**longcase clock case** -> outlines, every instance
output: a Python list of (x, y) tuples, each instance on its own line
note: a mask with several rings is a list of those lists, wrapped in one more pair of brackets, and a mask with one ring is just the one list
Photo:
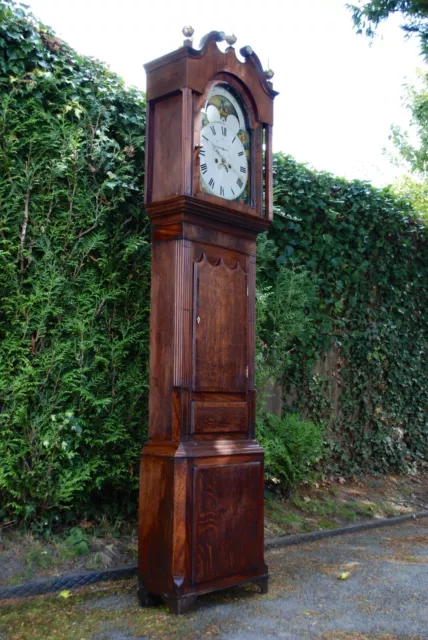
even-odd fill
[[(268, 575), (263, 552), (263, 451), (255, 439), (254, 345), (255, 341), (255, 255), (257, 234), (269, 227), (271, 212), (271, 130), (274, 92), (264, 77), (258, 58), (248, 49), (242, 50), (246, 62), (239, 62), (231, 46), (223, 53), (216, 44), (222, 35), (214, 31), (206, 37), (202, 49), (193, 49), (190, 44), (147, 65), (148, 128), (146, 178), (146, 209), (152, 223), (152, 263), (149, 440), (142, 453), (141, 464), (139, 536), (139, 600), (145, 606), (166, 600), (176, 613), (182, 613), (199, 594), (248, 581), (256, 582), (266, 591)], [(252, 199), (250, 205), (227, 201), (199, 189), (199, 113), (205, 95), (214, 82), (228, 82), (239, 94), (248, 114), (252, 137)]]

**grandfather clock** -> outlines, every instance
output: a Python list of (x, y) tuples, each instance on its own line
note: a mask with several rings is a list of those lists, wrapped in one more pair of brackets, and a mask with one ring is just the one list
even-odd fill
[[(272, 213), (272, 142), (273, 100), (276, 94), (256, 55), (249, 46), (239, 50), (245, 61), (238, 60), (233, 47), (235, 36), (226, 37), (229, 46), (223, 53), (216, 44), (226, 38), (222, 32), (212, 32), (205, 36), (198, 51), (187, 38), (183, 47), (145, 65), (147, 76), (146, 209), (152, 224), (152, 261), (149, 440), (141, 455), (138, 596), (143, 607), (166, 601), (175, 613), (183, 613), (198, 595), (245, 582), (255, 582), (266, 593), (269, 573), (264, 562), (263, 509), (263, 450), (255, 439), (255, 389), (254, 384), (256, 235), (269, 227)], [(191, 36), (190, 27), (182, 31)]]

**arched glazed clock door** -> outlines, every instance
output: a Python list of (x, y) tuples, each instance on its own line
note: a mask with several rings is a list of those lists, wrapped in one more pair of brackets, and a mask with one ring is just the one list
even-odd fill
[(251, 170), (253, 151), (251, 143), (251, 133), (245, 107), (237, 91), (224, 81), (217, 81), (210, 87), (200, 114), (199, 150), (200, 162), (200, 181), (202, 190), (225, 199), (225, 200), (252, 205), (251, 176)]

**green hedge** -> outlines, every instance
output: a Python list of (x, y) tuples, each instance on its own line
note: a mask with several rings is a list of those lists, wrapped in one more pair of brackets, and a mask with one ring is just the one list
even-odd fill
[[(263, 269), (274, 285), (281, 266), (305, 269), (317, 285), (317, 304), (310, 306), (314, 332), (303, 341), (296, 340), (290, 355), (292, 361), (284, 372), (283, 379), (287, 398), (293, 397), (293, 407), (316, 422), (329, 421), (332, 437), (330, 465), (333, 459), (341, 471), (355, 472), (362, 468), (383, 473), (390, 469), (415, 469), (418, 461), (428, 458), (428, 347), (427, 320), (428, 248), (426, 228), (412, 213), (410, 203), (394, 195), (389, 189), (376, 189), (366, 182), (341, 180), (326, 173), (312, 171), (292, 158), (279, 154), (274, 158), (275, 180), (275, 215), (270, 238), (277, 250)], [(327, 379), (314, 374), (314, 365), (333, 345), (338, 355), (336, 365)], [(334, 379), (339, 382), (341, 391), (339, 410), (334, 419), (326, 388)]]
[[(143, 210), (144, 95), (128, 88), (100, 62), (79, 56), (11, 0), (0, 1), (0, 518), (30, 518), (48, 527), (59, 518), (95, 513), (120, 514), (135, 513), (139, 453), (147, 434), (147, 374), (149, 323), (149, 226)], [(334, 340), (343, 354), (341, 414), (332, 426), (343, 438), (329, 453), (342, 470), (407, 468), (426, 454), (427, 342), (424, 321), (427, 279), (426, 236), (405, 201), (360, 182), (349, 182), (311, 171), (286, 156), (275, 157), (275, 218), (270, 238), (272, 250), (261, 255), (262, 286), (275, 289), (277, 274), (292, 266), (308, 286), (308, 277), (317, 282), (308, 331), (295, 337), (284, 361), (283, 381), (295, 397), (294, 406), (318, 425), (332, 418), (322, 387), (329, 383), (313, 375), (313, 365)], [(269, 339), (272, 315), (267, 307), (258, 325), (265, 341)], [(298, 303), (291, 317), (305, 312)], [(281, 336), (276, 313), (276, 345)]]
[(139, 453), (147, 433), (147, 376), (150, 273), (149, 268), (150, 235), (143, 208), (145, 105), (143, 94), (133, 89), (126, 89), (122, 81), (99, 62), (78, 55), (10, 1), (0, 0), (0, 331), (0, 504), (4, 517), (41, 515), (52, 520), (69, 507), (72, 513), (87, 510), (135, 511)]

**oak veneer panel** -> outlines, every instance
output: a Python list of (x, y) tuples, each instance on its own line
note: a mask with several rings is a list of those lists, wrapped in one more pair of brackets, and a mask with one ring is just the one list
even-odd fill
[(204, 245), (210, 245), (217, 248), (223, 248), (229, 250), (233, 250), (245, 254), (256, 254), (256, 243), (253, 238), (241, 237), (237, 232), (233, 233), (227, 233), (217, 228), (210, 228), (207, 222), (205, 228), (197, 224), (184, 224), (184, 232), (188, 238)]
[(255, 328), (256, 323), (255, 312), (255, 301), (256, 279), (256, 256), (249, 256), (248, 271), (248, 330), (249, 334), (248, 343), (248, 362), (249, 366), (248, 375), (248, 388), (252, 391), (255, 387)]
[(248, 462), (239, 464), (203, 466), (195, 466), (193, 472), (193, 553), (192, 580), (194, 585), (233, 575), (237, 575), (257, 569), (263, 561), (263, 550), (259, 542), (262, 538), (263, 517), (260, 511), (260, 503), (263, 499), (260, 477), (263, 472), (261, 462)]
[(139, 516), (139, 547), (144, 550), (144, 554), (139, 554), (139, 572), (151, 589), (160, 593), (170, 581), (169, 558), (172, 552), (172, 539), (173, 523), (172, 519), (173, 489), (173, 463), (171, 459), (147, 456), (143, 455), (141, 459), (140, 479)]
[(244, 252), (231, 247), (225, 248), (219, 247), (217, 243), (211, 244), (204, 242), (193, 242), (192, 245), (193, 252), (192, 253), (194, 262), (202, 264), (204, 255), (211, 266), (221, 266), (220, 263), (222, 263), (231, 270), (239, 268), (246, 274), (248, 267), (248, 255)]
[(239, 263), (231, 269), (220, 259), (214, 266), (204, 255), (194, 266), (194, 337), (193, 360), (193, 388), (194, 392), (209, 391), (223, 391), (234, 392), (245, 391), (247, 386), (247, 345), (248, 323), (247, 286), (247, 275)]
[(266, 148), (265, 161), (265, 214), (267, 219), (271, 221), (273, 220), (273, 183), (272, 138), (272, 125), (265, 125), (265, 144)]
[(150, 381), (149, 404), (149, 437), (156, 439), (165, 440), (171, 439), (172, 411), (172, 397), (170, 402), (166, 403), (164, 398), (171, 397), (173, 382), (173, 364), (175, 347), (174, 334), (174, 303), (175, 283), (170, 274), (174, 273), (175, 253), (175, 246), (171, 243), (161, 243), (152, 245), (151, 313), (150, 336)]
[(192, 277), (191, 248), (189, 240), (178, 240), (170, 245), (175, 248), (175, 261), (174, 278), (175, 282), (174, 297), (174, 334), (175, 338), (174, 347), (174, 386), (188, 388), (191, 381), (191, 342), (192, 320), (191, 312), (192, 310)]
[(180, 93), (157, 102), (152, 105), (153, 162), (151, 170), (151, 174), (156, 177), (151, 186), (151, 197), (153, 201), (164, 199), (182, 192), (182, 126), (183, 122), (182, 115), (182, 94)]
[(245, 433), (248, 427), (247, 406), (247, 402), (202, 402), (194, 401), (192, 404), (192, 433), (197, 434)]

